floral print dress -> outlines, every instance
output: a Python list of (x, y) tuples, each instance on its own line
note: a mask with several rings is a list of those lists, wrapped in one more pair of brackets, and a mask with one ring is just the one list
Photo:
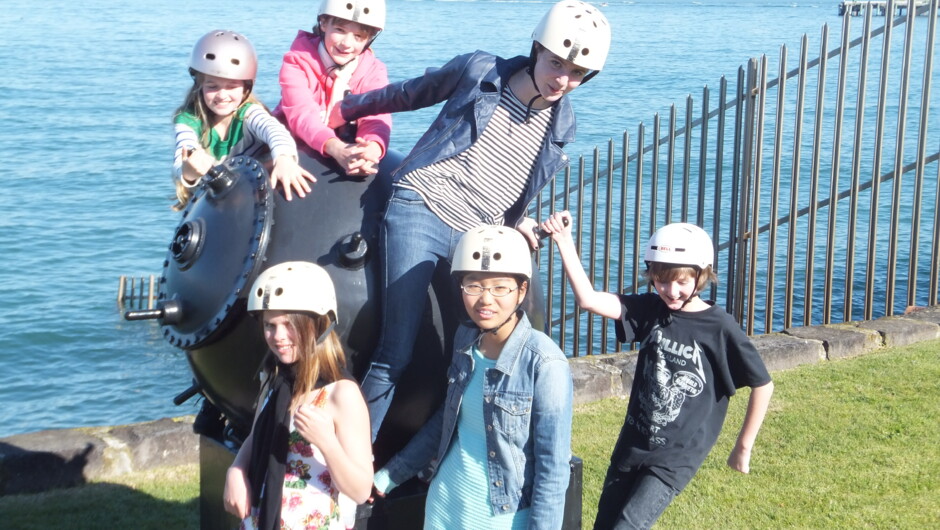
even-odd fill
[[(305, 440), (295, 428), (293, 418), (291, 416), (287, 463), (283, 485), (280, 529), (285, 530), (344, 530), (348, 528), (341, 515), (341, 506), (355, 509), (350, 500), (344, 496), (334, 487), (323, 456), (319, 449)], [(332, 389), (333, 383), (320, 389), (313, 402), (314, 407), (323, 408)], [(258, 520), (257, 509), (253, 508), (250, 516), (243, 521), (242, 528), (251, 530), (257, 528)]]

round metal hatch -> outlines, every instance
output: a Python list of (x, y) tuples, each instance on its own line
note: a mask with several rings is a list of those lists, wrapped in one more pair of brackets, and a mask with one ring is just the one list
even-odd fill
[(188, 350), (205, 343), (244, 311), (244, 291), (257, 273), (267, 242), (272, 215), (273, 203), (266, 184), (268, 174), (257, 160), (245, 157), (236, 157), (212, 169), (184, 212), (165, 258), (158, 299), (159, 305), (173, 307), (179, 311), (175, 318), (162, 320), (164, 337), (174, 346)]

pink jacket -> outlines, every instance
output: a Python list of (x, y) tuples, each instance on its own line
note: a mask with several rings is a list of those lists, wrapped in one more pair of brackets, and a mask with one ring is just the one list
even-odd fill
[[(317, 50), (321, 39), (312, 33), (301, 30), (284, 57), (279, 76), (282, 100), (275, 111), (276, 116), (285, 118), (291, 133), (315, 150), (325, 155), (323, 148), (328, 139), (336, 137), (335, 131), (323, 123), (321, 116), (326, 109), (333, 81), (327, 74)], [(359, 58), (359, 63), (349, 82), (350, 91), (357, 94), (388, 85), (387, 71), (385, 65), (375, 57), (371, 49), (367, 49)], [(384, 154), (387, 149), (391, 128), (391, 114), (381, 114), (357, 119), (357, 136), (379, 143)]]

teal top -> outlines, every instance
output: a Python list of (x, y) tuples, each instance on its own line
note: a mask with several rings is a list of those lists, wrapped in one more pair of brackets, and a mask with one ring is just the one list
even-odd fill
[(476, 528), (494, 530), (525, 529), (528, 525), (529, 508), (510, 513), (493, 515), (489, 498), (486, 444), (483, 409), (483, 389), (486, 372), (496, 367), (496, 361), (485, 358), (475, 344), (472, 349), (474, 365), (471, 377), (460, 404), (456, 433), (435, 477), (431, 483), (426, 502), (425, 529)]

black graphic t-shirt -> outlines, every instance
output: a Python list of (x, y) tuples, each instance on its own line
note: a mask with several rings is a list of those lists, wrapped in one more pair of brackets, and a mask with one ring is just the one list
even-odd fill
[(684, 488), (695, 473), (716, 441), (726, 415), (729, 398), (741, 387), (759, 387), (771, 381), (763, 362), (747, 336), (728, 313), (716, 305), (699, 312), (670, 311), (655, 292), (637, 295), (621, 295), (622, 313), (615, 327), (620, 342), (641, 342), (625, 421), (612, 456), (612, 462), (624, 471), (636, 468), (648, 468), (663, 481), (679, 490)]

